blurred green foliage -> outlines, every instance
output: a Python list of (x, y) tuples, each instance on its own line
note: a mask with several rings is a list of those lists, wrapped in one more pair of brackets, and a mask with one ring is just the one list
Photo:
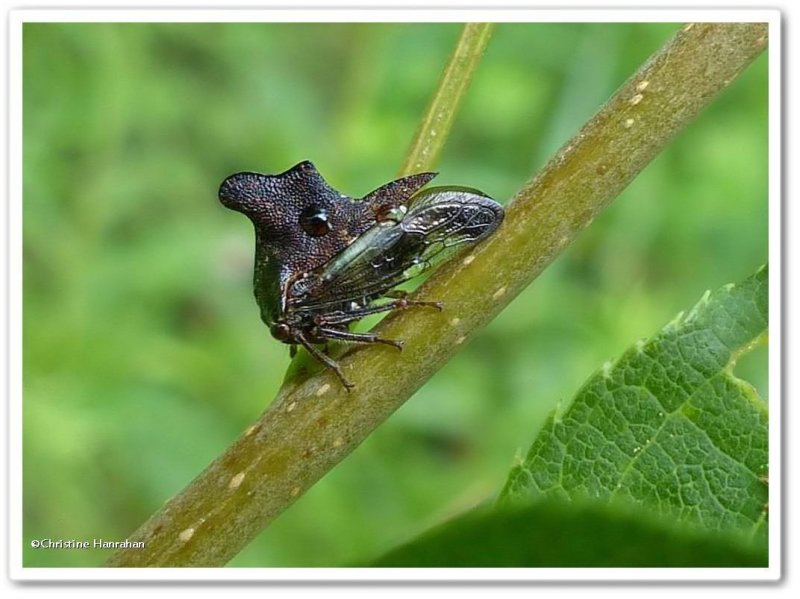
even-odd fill
[[(33, 538), (121, 540), (225, 448), (266, 406), (280, 384), (289, 354), (260, 323), (251, 292), (253, 238), (249, 222), (217, 204), (216, 190), (223, 177), (241, 169), (275, 173), (310, 158), (334, 187), (357, 197), (393, 178), (459, 31), (458, 24), (40, 24), (24, 25), (24, 428), (23, 437), (25, 566), (87, 566), (101, 564), (108, 551), (30, 550)], [(238, 566), (332, 566), (366, 561), (498, 493), (513, 461), (556, 403), (572, 397), (590, 372), (697, 300), (703, 290), (741, 279), (767, 260), (767, 60), (763, 55), (705, 111), (537, 281), (351, 456), (315, 486), (231, 563)], [(678, 28), (672, 24), (597, 24), (499, 24), (443, 154), (437, 183), (476, 186), (505, 202), (634, 70)], [(766, 397), (766, 348), (761, 348), (736, 367)]]

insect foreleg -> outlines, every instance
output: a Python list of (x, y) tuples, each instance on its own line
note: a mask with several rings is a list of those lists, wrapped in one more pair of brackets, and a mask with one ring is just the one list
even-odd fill
[(433, 302), (409, 300), (403, 298), (382, 304), (363, 307), (346, 312), (340, 311), (318, 315), (315, 319), (316, 323), (321, 326), (330, 325), (345, 324), (359, 320), (365, 316), (378, 313), (390, 311), (396, 309), (403, 309), (413, 306), (424, 306), (431, 307), (441, 310), (443, 306), (440, 302)]
[(296, 338), (299, 342), (314, 358), (323, 363), (326, 367), (335, 372), (342, 384), (348, 391), (355, 386), (346, 379), (338, 363), (327, 355), (322, 352), (309, 342), (299, 333)]
[(387, 339), (379, 337), (373, 333), (356, 333), (333, 328), (317, 327), (317, 332), (322, 336), (327, 338), (356, 343), (380, 343), (393, 346), (401, 350), (404, 344), (400, 341)]

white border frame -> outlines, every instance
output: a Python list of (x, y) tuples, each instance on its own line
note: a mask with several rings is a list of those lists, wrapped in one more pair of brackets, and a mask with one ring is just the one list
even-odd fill
[[(607, 9), (429, 9), (421, 8), (385, 9), (372, 7), (359, 9), (254, 9), (233, 10), (211, 9), (26, 9), (9, 11), (8, 113), (9, 235), (8, 257), (9, 263), (9, 577), (19, 581), (325, 581), (587, 581), (773, 581), (781, 579), (782, 549), (782, 403), (781, 236), (781, 47), (781, 16), (779, 10)], [(766, 22), (769, 26), (769, 250), (771, 276), (769, 282), (769, 385), (772, 408), (769, 425), (770, 477), (769, 567), (765, 568), (447, 568), (131, 568), (35, 568), (22, 566), (22, 335), (22, 24), (36, 22), (79, 22), (463, 22), (476, 21), (509, 22)]]

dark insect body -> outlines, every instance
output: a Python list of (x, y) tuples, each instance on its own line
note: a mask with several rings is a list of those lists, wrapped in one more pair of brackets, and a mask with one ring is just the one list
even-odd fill
[(372, 333), (350, 332), (349, 325), (370, 314), (419, 305), (441, 308), (439, 303), (411, 301), (393, 288), (439, 263), (460, 249), (484, 239), (502, 223), (503, 211), (501, 205), (477, 190), (458, 187), (441, 187), (420, 191), (437, 174), (425, 172), (389, 182), (359, 200), (340, 194), (328, 185), (311, 162), (305, 161), (276, 176), (244, 172), (230, 176), (220, 186), (219, 195), (222, 205), (245, 214), (254, 224), (256, 236), (254, 292), (262, 317), (274, 338), (291, 345), (293, 352), (299, 344), (336, 373), (345, 388), (352, 388), (337, 363), (317, 346), (332, 340), (360, 343), (383, 343), (402, 348), (402, 341), (383, 339)]

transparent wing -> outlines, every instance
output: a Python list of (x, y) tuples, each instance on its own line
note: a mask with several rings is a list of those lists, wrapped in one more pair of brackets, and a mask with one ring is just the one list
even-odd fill
[(480, 241), (493, 232), (503, 220), (503, 209), (497, 202), (475, 190), (465, 188), (443, 187), (424, 191), (412, 198), (412, 205), (399, 220), (381, 222), (369, 229), (330, 261), (294, 285), (289, 294), (289, 301), (298, 309), (316, 310), (337, 306), (350, 301), (371, 301), (403, 282), (442, 262), (460, 249)]

